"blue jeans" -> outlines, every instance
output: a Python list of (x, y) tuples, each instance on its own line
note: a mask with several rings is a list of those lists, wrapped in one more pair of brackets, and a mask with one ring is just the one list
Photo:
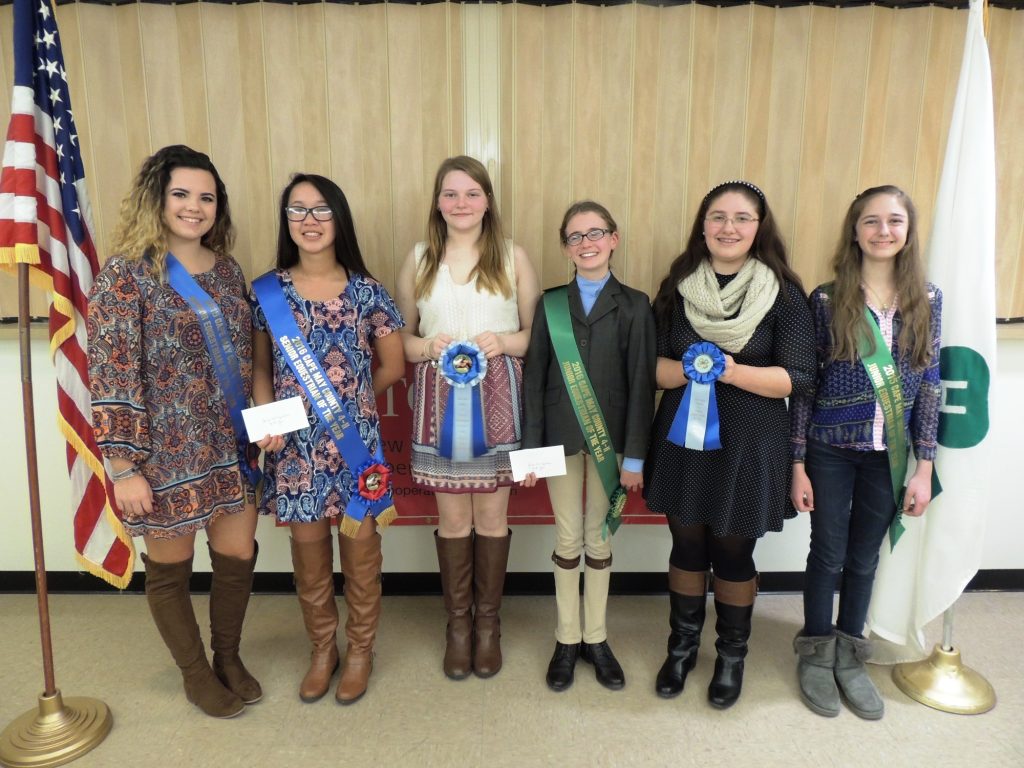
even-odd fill
[(882, 542), (896, 511), (886, 451), (858, 451), (834, 447), (817, 441), (808, 441), (805, 469), (812, 484), (815, 508), (810, 514), (811, 540), (805, 576), (804, 596), (805, 636), (821, 636), (831, 633), (834, 592), (838, 581), (840, 594), (837, 629), (855, 637), (861, 637), (870, 600)]

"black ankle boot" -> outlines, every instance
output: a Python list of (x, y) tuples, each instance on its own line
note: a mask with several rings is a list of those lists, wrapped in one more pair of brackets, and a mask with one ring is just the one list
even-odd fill
[(581, 643), (580, 658), (585, 661), (594, 665), (597, 679), (600, 684), (611, 690), (618, 690), (624, 687), (625, 682), (623, 670), (615, 657), (606, 640), (598, 643)]
[(547, 684), (550, 689), (557, 692), (563, 691), (571, 687), (574, 680), (574, 670), (579, 653), (580, 643), (564, 644), (556, 641), (555, 651), (549, 663), (546, 679)]
[(723, 604), (716, 600), (715, 604), (717, 615), (716, 627), (718, 635), (716, 646), (718, 655), (713, 676), (708, 689), (708, 698), (711, 705), (722, 710), (731, 706), (738, 700), (741, 692), (744, 667), (744, 659), (747, 654), (753, 606), (738, 606)]
[(706, 613), (706, 595), (695, 596), (670, 592), (670, 621), (671, 633), (668, 639), (667, 657), (658, 673), (656, 681), (656, 694), (663, 698), (673, 698), (683, 691), (687, 675), (695, 665)]

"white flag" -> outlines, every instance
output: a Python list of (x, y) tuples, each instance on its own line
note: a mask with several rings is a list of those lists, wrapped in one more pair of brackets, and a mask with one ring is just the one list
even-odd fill
[(892, 553), (885, 542), (868, 616), (868, 627), (878, 636), (921, 653), (924, 649), (923, 627), (955, 602), (980, 566), (992, 467), (989, 410), (996, 352), (995, 303), (995, 243), (996, 187), (993, 96), (989, 54), (983, 30), (983, 2), (971, 0), (964, 53), (928, 250), (928, 276), (943, 292), (941, 368), (942, 400), (935, 466), (942, 489), (921, 518), (903, 517), (907, 530)]

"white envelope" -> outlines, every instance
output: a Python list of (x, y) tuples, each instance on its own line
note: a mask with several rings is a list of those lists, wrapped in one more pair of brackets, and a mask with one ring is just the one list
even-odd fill
[(308, 421), (301, 397), (297, 396), (287, 399), (245, 409), (241, 413), (251, 442), (255, 442), (268, 435), (281, 435), (308, 427)]
[(521, 481), (528, 473), (534, 473), (539, 478), (566, 475), (564, 445), (546, 447), (513, 451), (509, 453), (513, 477), (514, 481)]

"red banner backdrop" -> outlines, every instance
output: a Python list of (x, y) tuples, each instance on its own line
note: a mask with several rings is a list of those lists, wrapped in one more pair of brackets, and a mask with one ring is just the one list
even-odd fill
[[(393, 467), (393, 496), (398, 513), (396, 525), (437, 525), (437, 513), (432, 492), (416, 486), (412, 480), (410, 461), (410, 437), (412, 433), (412, 394), (410, 384), (413, 380), (412, 365), (408, 365), (405, 376), (378, 398), (377, 405), (380, 416), (385, 456)], [(553, 524), (553, 515), (546, 487), (542, 482), (535, 487), (527, 489), (517, 485), (512, 488), (508, 514), (510, 523), (527, 524)], [(640, 494), (630, 492), (624, 516), (627, 523), (664, 524), (665, 516), (649, 512)]]

